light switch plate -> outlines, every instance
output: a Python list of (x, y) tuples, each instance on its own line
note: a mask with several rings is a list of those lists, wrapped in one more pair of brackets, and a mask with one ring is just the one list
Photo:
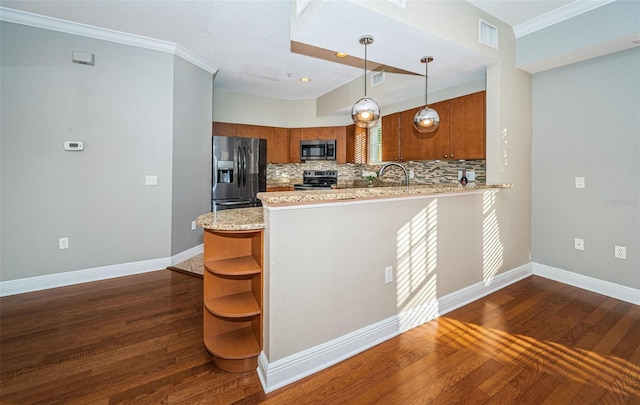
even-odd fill
[(583, 177), (575, 177), (575, 188), (585, 188), (585, 178)]

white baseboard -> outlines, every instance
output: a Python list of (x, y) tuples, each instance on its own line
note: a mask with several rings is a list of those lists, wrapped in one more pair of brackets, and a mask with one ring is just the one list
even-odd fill
[(202, 252), (204, 246), (201, 244), (169, 258), (163, 258), (146, 260), (79, 270), (5, 281), (0, 282), (0, 297), (77, 284), (125, 276), (166, 269), (168, 266), (182, 262)]
[(259, 356), (257, 372), (265, 393), (275, 390), (324, 369), (398, 335), (399, 334), (507, 286), (532, 274), (532, 264), (528, 263), (522, 266), (500, 274), (491, 280), (478, 283), (424, 304), (419, 308), (413, 309), (409, 312), (396, 315), (333, 340), (270, 363), (263, 351)]
[(546, 265), (537, 263), (533, 263), (533, 274), (576, 287), (614, 298), (619, 300), (628, 302), (636, 305), (640, 305), (640, 290), (610, 282), (598, 279)]
[(190, 259), (195, 256), (204, 252), (204, 243), (199, 245), (182, 252), (175, 255), (171, 257), (171, 264), (172, 266)]

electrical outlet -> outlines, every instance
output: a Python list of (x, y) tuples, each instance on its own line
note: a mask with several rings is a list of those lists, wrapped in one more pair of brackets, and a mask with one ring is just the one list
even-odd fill
[(626, 247), (616, 245), (614, 249), (614, 257), (620, 259), (625, 259), (626, 261)]
[(409, 178), (413, 179), (415, 176), (414, 170), (410, 169), (409, 172)]
[(574, 238), (574, 245), (575, 249), (580, 250), (584, 250), (584, 240), (581, 238)]
[(385, 268), (385, 284), (387, 284), (393, 282), (393, 267), (391, 266), (389, 266)]
[(60, 250), (69, 248), (69, 238), (67, 237), (61, 237), (63, 238), (59, 238), (59, 248)]
[(192, 221), (191, 224), (191, 230), (195, 230), (196, 228), (196, 221)]

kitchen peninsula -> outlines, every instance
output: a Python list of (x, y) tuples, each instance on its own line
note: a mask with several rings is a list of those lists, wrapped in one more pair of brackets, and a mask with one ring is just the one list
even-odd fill
[[(502, 196), (509, 196), (509, 185), (475, 185), (460, 186), (455, 185), (418, 185), (407, 187), (390, 187), (259, 193), (265, 207), (224, 211), (201, 215), (196, 222), (205, 229), (205, 263), (209, 251), (220, 248), (220, 240), (206, 239), (211, 232), (256, 232), (263, 235), (263, 256), (255, 256), (256, 247), (246, 248), (244, 255), (262, 258), (261, 272), (263, 291), (252, 295), (257, 300), (262, 324), (262, 335), (254, 337), (263, 344), (258, 359), (258, 372), (264, 388), (268, 392), (322, 369), (438, 316), (445, 308), (440, 308), (442, 298), (472, 285), (489, 280), (499, 271), (498, 263), (508, 260), (500, 239), (500, 221), (494, 214)], [(254, 346), (250, 351), (255, 356)]]

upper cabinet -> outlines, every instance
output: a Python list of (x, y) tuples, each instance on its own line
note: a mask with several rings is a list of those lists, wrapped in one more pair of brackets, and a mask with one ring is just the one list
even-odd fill
[(267, 140), (267, 163), (289, 163), (289, 132), (288, 128), (271, 127), (243, 124), (238, 124), (218, 122), (213, 122), (212, 131), (213, 135), (228, 136), (233, 136), (249, 138), (258, 138)]
[(450, 157), (456, 159), (484, 159), (486, 155), (485, 150), (486, 131), (485, 112), (485, 92), (484, 91), (449, 100), (450, 102), (450, 112), (449, 147)]
[(289, 131), (287, 128), (273, 127), (259, 126), (259, 138), (267, 140), (267, 159), (268, 163), (289, 163)]
[(431, 133), (422, 134), (416, 131), (413, 125), (413, 117), (422, 107), (387, 115), (382, 118), (383, 161), (437, 160), (442, 159), (485, 159), (485, 91), (464, 96), (428, 105), (437, 111), (441, 120), (438, 129)]

